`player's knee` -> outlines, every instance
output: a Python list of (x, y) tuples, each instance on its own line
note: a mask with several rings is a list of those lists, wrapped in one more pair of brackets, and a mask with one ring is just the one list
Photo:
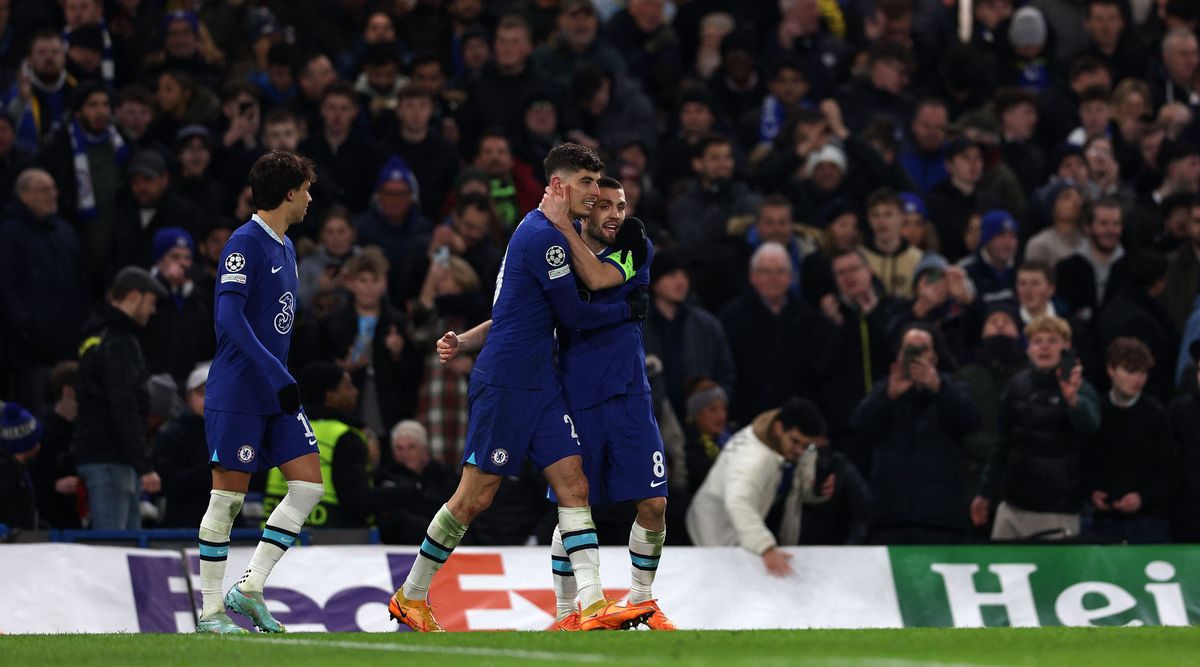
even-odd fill
[(665, 513), (668, 500), (664, 497), (657, 497), (641, 500), (637, 505), (639, 523), (645, 524), (660, 524), (665, 521)]
[(295, 480), (287, 481), (288, 492), (285, 499), (301, 516), (306, 517), (321, 500), (324, 493), (324, 484)]
[(447, 506), (453, 516), (464, 525), (472, 522), (474, 518), (489, 508), (493, 500), (495, 493), (495, 489), (485, 489), (478, 492), (461, 495), (457, 495), (448, 502)]

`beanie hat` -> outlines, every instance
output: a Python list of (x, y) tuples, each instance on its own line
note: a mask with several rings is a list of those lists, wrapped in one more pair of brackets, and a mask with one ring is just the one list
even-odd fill
[(914, 268), (913, 275), (913, 286), (916, 286), (921, 275), (928, 271), (935, 270), (945, 271), (949, 266), (948, 261), (940, 255), (935, 253), (926, 253), (917, 264)]
[(192, 236), (184, 229), (177, 227), (169, 227), (162, 229), (155, 233), (152, 243), (152, 261), (157, 262), (174, 247), (187, 247), (194, 255), (195, 245)]
[(804, 169), (804, 173), (805, 177), (811, 177), (817, 165), (828, 162), (833, 164), (839, 168), (844, 175), (847, 170), (847, 159), (844, 151), (840, 148), (831, 144), (826, 144), (825, 146), (809, 154)]
[(1017, 234), (1018, 228), (1016, 222), (1006, 211), (998, 209), (994, 209), (986, 212), (981, 218), (980, 247), (986, 246), (993, 238), (1001, 233), (1009, 231)]
[(1009, 29), (1009, 38), (1014, 48), (1041, 46), (1046, 43), (1047, 35), (1047, 24), (1042, 14), (1036, 7), (1026, 6), (1018, 10), (1013, 16)]
[(915, 193), (909, 192), (903, 192), (899, 194), (903, 204), (903, 210), (905, 214), (918, 214), (922, 217), (927, 219), (929, 218), (928, 211), (921, 197)]
[(419, 191), (416, 177), (405, 160), (398, 155), (391, 155), (380, 171), (376, 183), (376, 190), (382, 187), (385, 183), (398, 180), (407, 183), (412, 193), (413, 201), (419, 201)]
[(187, 392), (191, 392), (207, 384), (208, 376), (211, 365), (211, 362), (203, 362), (196, 365), (187, 378), (185, 386)]
[(680, 270), (686, 271), (686, 265), (683, 259), (677, 252), (668, 249), (654, 254), (650, 268), (650, 283), (652, 285), (665, 276)]
[(0, 447), (12, 454), (17, 454), (29, 451), (36, 447), (40, 441), (43, 431), (43, 426), (28, 410), (16, 403), (9, 402), (0, 409)]

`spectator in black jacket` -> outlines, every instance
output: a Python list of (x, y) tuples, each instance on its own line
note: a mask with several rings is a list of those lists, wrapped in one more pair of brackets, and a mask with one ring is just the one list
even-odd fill
[(351, 412), (367, 427), (378, 433), (386, 433), (393, 424), (414, 414), (421, 367), (420, 353), (413, 350), (408, 340), (408, 324), (406, 316), (385, 300), (388, 262), (377, 248), (367, 248), (345, 264), (346, 285), (354, 297), (346, 306), (322, 318), (318, 324), (322, 359), (336, 360), (340, 367), (349, 372), (359, 392), (358, 407)]
[(963, 237), (971, 215), (994, 209), (1004, 208), (1004, 204), (996, 194), (979, 187), (983, 176), (984, 156), (982, 146), (965, 137), (959, 137), (949, 142), (944, 149), (945, 163), (949, 178), (934, 187), (926, 197), (931, 219), (937, 229), (943, 252), (949, 261), (955, 262), (968, 254)]
[(1174, 388), (1173, 372), (1179, 345), (1179, 334), (1160, 298), (1165, 290), (1166, 259), (1161, 253), (1151, 250), (1141, 250), (1131, 255), (1128, 260), (1126, 274), (1128, 280), (1104, 308), (1095, 325), (1097, 340), (1102, 349), (1120, 336), (1132, 336), (1146, 344), (1156, 362), (1150, 373), (1146, 391), (1161, 401), (1169, 400)]
[(392, 151), (400, 156), (411, 166), (417, 182), (420, 186), (420, 209), (429, 220), (439, 219), (445, 201), (454, 184), (459, 165), (456, 149), (429, 125), (435, 107), (433, 96), (422, 88), (410, 85), (397, 94), (396, 125), (390, 144)]
[(379, 468), (376, 479), (377, 486), (404, 494), (405, 501), (380, 510), (376, 517), (382, 542), (390, 544), (418, 544), (423, 540), (427, 526), (427, 517), (445, 502), (453, 493), (458, 480), (452, 469), (444, 463), (433, 459), (430, 454), (426, 430), (423, 425), (413, 420), (403, 420), (391, 430), (388, 454)]
[(150, 374), (169, 373), (179, 385), (183, 385), (198, 362), (214, 358), (216, 347), (214, 324), (212, 282), (191, 280), (190, 273), (195, 252), (195, 245), (190, 234), (180, 228), (165, 228), (154, 234), (152, 255), (155, 262), (150, 272), (166, 289), (169, 298), (164, 299), (139, 336)]
[(75, 388), (78, 378), (79, 366), (75, 360), (67, 360), (55, 366), (50, 377), (51, 394), (56, 402), (41, 420), (44, 430), (41, 449), (31, 468), (34, 486), (37, 492), (39, 511), (44, 522), (55, 528), (63, 529), (80, 528), (80, 519), (77, 506), (77, 495), (82, 487), (70, 451), (78, 408)]
[(813, 374), (810, 366), (807, 341), (816, 312), (802, 300), (790, 293), (792, 265), (786, 249), (778, 243), (768, 242), (760, 245), (751, 258), (749, 274), (751, 289), (721, 308), (720, 317), (733, 359), (736, 378), (730, 415), (734, 422), (744, 424), (776, 405), (780, 396), (807, 395)]
[(0, 225), (0, 321), (5, 331), (0, 338), (6, 340), (0, 366), (13, 372), (16, 382), (15, 398), (36, 411), (42, 411), (52, 365), (74, 356), (86, 310), (86, 293), (78, 238), (69, 225), (56, 215), (56, 185), (48, 173), (40, 169), (27, 169), (17, 178), (17, 198), (7, 209), (5, 222)]
[(819, 405), (829, 424), (829, 436), (833, 447), (850, 457), (860, 470), (869, 471), (870, 456), (864, 442), (850, 425), (851, 412), (878, 380), (886, 375), (890, 360), (890, 347), (887, 336), (888, 326), (898, 306), (896, 300), (886, 296), (874, 281), (865, 257), (856, 249), (832, 257), (831, 262), (836, 291), (822, 296), (820, 306), (825, 320), (811, 338), (819, 345), (809, 352), (816, 361), (818, 377), (816, 391)]
[(1080, 532), (1080, 508), (1084, 499), (1083, 458), (1087, 440), (1100, 426), (1099, 396), (1083, 378), (1083, 368), (1077, 360), (1067, 373), (1059, 366), (1072, 338), (1069, 324), (1059, 317), (1040, 316), (1024, 327), (1031, 367), (1018, 372), (1008, 384), (1001, 399), (998, 417), (999, 440), (983, 475), (980, 491), (970, 505), (972, 523), (978, 527), (986, 524), (992, 499), (1000, 497), (991, 539), (998, 540), (1077, 537)]
[(134, 265), (148, 268), (153, 262), (152, 255), (153, 237), (159, 230), (170, 227), (184, 228), (194, 238), (204, 231), (201, 217), (191, 202), (169, 190), (170, 178), (166, 158), (152, 149), (137, 154), (130, 160), (128, 171), (129, 197), (118, 205), (116, 220), (114, 224), (112, 253), (107, 261), (107, 267)]
[(906, 327), (899, 337), (899, 345), (886, 382), (879, 382), (853, 413), (851, 423), (871, 445), (873, 460), (869, 482), (872, 499), (869, 541), (878, 544), (940, 544), (962, 542), (967, 532), (967, 493), (964, 482), (962, 458), (963, 438), (979, 424), (980, 416), (966, 388), (948, 374), (954, 370), (939, 333), (931, 326), (916, 322)]
[(1101, 407), (1101, 425), (1088, 456), (1090, 502), (1096, 511), (1092, 530), (1098, 535), (1116, 541), (1138, 544), (1166, 543), (1170, 536), (1169, 515), (1175, 491), (1173, 446), (1166, 409), (1154, 397), (1143, 394), (1149, 369), (1156, 363), (1146, 345), (1135, 338), (1121, 337), (1110, 343), (1106, 351), (1106, 366), (1112, 387), (1103, 399)]
[(79, 409), (72, 449), (80, 475), (88, 487), (91, 527), (98, 530), (140, 529), (139, 495), (142, 489), (156, 494), (162, 481), (153, 469), (145, 432), (150, 409), (146, 384), (149, 377), (137, 335), (155, 312), (158, 299), (166, 297), (166, 291), (156, 279), (141, 267), (127, 267), (118, 272), (109, 293), (109, 299), (98, 314), (85, 325), (77, 393)]
[(372, 138), (354, 125), (359, 113), (358, 97), (348, 82), (336, 81), (328, 87), (321, 98), (320, 113), (323, 122), (319, 131), (310, 128), (307, 138), (300, 143), (300, 152), (312, 158), (321, 170), (322, 177), (327, 175), (337, 200), (344, 203), (355, 211), (366, 210), (371, 190), (384, 159)]
[(166, 510), (160, 525), (165, 528), (188, 528), (198, 525), (207, 509), (212, 482), (205, 434), (204, 403), (209, 364), (203, 363), (196, 366), (186, 378), (186, 409), (164, 426), (154, 443), (154, 457), (155, 469), (161, 477), (163, 496), (166, 502)]
[(1066, 316), (1084, 322), (1091, 322), (1112, 295), (1120, 290), (1123, 280), (1124, 265), (1120, 261), (1126, 254), (1121, 242), (1123, 216), (1120, 202), (1112, 198), (1103, 198), (1092, 203), (1085, 214), (1083, 229), (1086, 241), (1074, 254), (1058, 262), (1055, 271), (1059, 288), (1056, 295), (1068, 306)]
[(644, 337), (647, 363), (661, 363), (662, 373), (652, 387), (656, 404), (663, 398), (668, 398), (681, 422), (686, 415), (686, 391), (691, 382), (702, 377), (712, 378), (729, 394), (734, 387), (735, 371), (731, 352), (720, 321), (706, 310), (689, 302), (690, 279), (689, 273), (678, 254), (669, 249), (655, 254), (651, 271), (651, 287), (652, 305), (644, 327)]
[(41, 423), (19, 404), (10, 402), (0, 405), (0, 522), (12, 528), (35, 529), (41, 527), (36, 495), (29, 468), (39, 451), (43, 428)]

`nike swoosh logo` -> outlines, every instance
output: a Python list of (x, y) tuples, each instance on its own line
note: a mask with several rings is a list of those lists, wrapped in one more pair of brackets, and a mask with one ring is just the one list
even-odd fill
[(662, 485), (666, 483), (666, 480), (661, 480), (663, 481), (649, 483), (651, 488), (655, 488)]
[(272, 267), (271, 272), (274, 274), (280, 271), (283, 267), (281, 266), (279, 267)]

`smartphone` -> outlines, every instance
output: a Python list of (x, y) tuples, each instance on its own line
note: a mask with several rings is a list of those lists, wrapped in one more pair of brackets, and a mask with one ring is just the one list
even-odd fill
[(944, 279), (944, 274), (943, 270), (936, 268), (932, 268), (924, 272), (927, 282), (931, 284), (938, 282)]
[(436, 264), (444, 266), (449, 264), (450, 251), (448, 246), (442, 245), (437, 248), (434, 253), (433, 260)]
[(1076, 353), (1072, 348), (1062, 350), (1060, 362), (1058, 367), (1060, 379), (1064, 381), (1068, 379), (1076, 363), (1077, 358)]
[(248, 115), (253, 108), (255, 103), (248, 101), (243, 101), (238, 106), (238, 113), (243, 116)]
[(904, 347), (902, 355), (901, 369), (903, 378), (907, 380), (911, 379), (910, 369), (912, 361), (919, 357), (924, 350), (921, 346), (909, 345)]

